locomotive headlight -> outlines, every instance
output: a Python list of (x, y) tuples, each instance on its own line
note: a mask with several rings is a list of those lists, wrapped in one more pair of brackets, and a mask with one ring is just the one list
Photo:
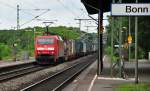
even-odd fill
[(48, 50), (54, 50), (54, 48), (48, 48)]
[(40, 47), (38, 48), (36, 49), (38, 50), (44, 50), (44, 48)]

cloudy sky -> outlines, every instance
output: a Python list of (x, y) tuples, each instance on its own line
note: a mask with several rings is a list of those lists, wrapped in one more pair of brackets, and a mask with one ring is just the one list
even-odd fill
[[(19, 5), (20, 11), (19, 10), (20, 18), (20, 24), (21, 28), (37, 26), (46, 26), (42, 23), (46, 20), (58, 20), (53, 24), (50, 26), (60, 26), (58, 25), (67, 26), (79, 27), (78, 21), (74, 20), (78, 18), (84, 18), (82, 19), (90, 18), (86, 15), (88, 15), (83, 5), (80, 1), (81, 0), (0, 0), (0, 29), (10, 29), (16, 27), (17, 8), (17, 5)], [(90, 26), (88, 25), (96, 26), (96, 25), (93, 20), (88, 22), (82, 22), (82, 26), (81, 30), (86, 31), (87, 28), (84, 26)], [(89, 32), (94, 32), (96, 31), (96, 27), (91, 27), (90, 29), (89, 27)], [(50, 11), (44, 10), (34, 10), (37, 9), (50, 9)], [(107, 21), (104, 21), (104, 26), (108, 24)], [(97, 15), (93, 15), (93, 17), (97, 18)], [(33, 19), (37, 16), (40, 16), (36, 19)], [(107, 15), (109, 14), (105, 14), (105, 16)], [(91, 30), (93, 31), (90, 31)]]

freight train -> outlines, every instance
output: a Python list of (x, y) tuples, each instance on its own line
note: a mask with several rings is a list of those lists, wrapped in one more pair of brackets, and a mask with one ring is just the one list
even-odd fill
[(80, 39), (76, 40), (61, 39), (63, 38), (57, 35), (51, 35), (45, 36), (45, 35), (43, 36), (37, 36), (35, 39), (35, 58), (37, 63), (40, 64), (56, 64), (65, 60), (69, 60), (83, 56), (96, 52), (96, 44), (94, 44), (90, 42), (87, 40)]

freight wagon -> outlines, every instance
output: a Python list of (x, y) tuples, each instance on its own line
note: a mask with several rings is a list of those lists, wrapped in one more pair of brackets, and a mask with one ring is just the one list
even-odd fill
[(60, 36), (56, 35), (49, 35), (47, 36), (37, 36), (35, 39), (35, 58), (37, 63), (42, 64), (55, 64), (62, 61), (67, 60), (75, 59), (76, 58), (87, 55), (94, 52), (95, 50), (93, 43), (92, 43), (89, 41), (80, 39), (76, 40), (74, 40), (62, 39)]

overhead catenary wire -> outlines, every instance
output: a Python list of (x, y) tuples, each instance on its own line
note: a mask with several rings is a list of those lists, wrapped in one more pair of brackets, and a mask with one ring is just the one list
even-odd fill
[(69, 9), (71, 8), (69, 8), (65, 5), (59, 0), (57, 0), (62, 6), (62, 7), (72, 14), (74, 16), (79, 18), (79, 17), (76, 13), (71, 10)]
[[(37, 11), (46, 10), (50, 11), (50, 9), (42, 9), (36, 8), (38, 9), (18, 9), (21, 11), (34, 17), (37, 16), (31, 13), (23, 11), (25, 10), (32, 10)], [(42, 20), (46, 20), (44, 18), (40, 18)]]
[(87, 11), (86, 13), (83, 9), (83, 7), (81, 8), (82, 7), (78, 8), (80, 7), (76, 7), (76, 5), (73, 5), (75, 4), (71, 1), (73, 0), (70, 0), (71, 3), (78, 12), (81, 11), (83, 13), (80, 15), (84, 15), (87, 16)]
[(96, 25), (98, 25), (98, 20), (94, 18), (87, 13), (82, 9), (80, 9), (84, 14), (94, 20)]
[[(28, 0), (22, 0), (22, 2), (24, 2), (28, 4), (28, 6), (30, 6), (34, 8), (35, 9), (28, 9), (30, 8), (26, 9), (28, 8), (25, 9), (25, 8), (21, 10), (26, 10), (24, 11), (28, 10), (32, 11), (32, 10), (36, 11), (49, 10), (51, 10), (46, 8), (41, 8), (33, 3), (34, 2), (28, 2)], [(43, 21), (48, 20), (42, 17), (38, 18), (37, 20)], [(30, 13), (31, 15), (35, 17), (36, 16)], [(21, 0), (17, 0), (19, 1)]]
[[(51, 10), (49, 9), (42, 9), (38, 8), (36, 9), (19, 9), (19, 11), (24, 12), (22, 13), (27, 14), (33, 16), (34, 18), (26, 22), (21, 25), (20, 26), (20, 27), (31, 22), (36, 19), (46, 20), (43, 18), (39, 18), (40, 16), (46, 13), (48, 13), (46, 12)], [(34, 10), (38, 11), (42, 10), (46, 10), (48, 11), (44, 12), (37, 16), (31, 13), (24, 11), (25, 10)], [(12, 9), (16, 10), (17, 8), (11, 5), (4, 2), (0, 1), (1, 3), (0, 4), (1, 4)]]
[(94, 18), (91, 16), (81, 8), (80, 10), (87, 16), (91, 18), (94, 22), (97, 26), (98, 24), (98, 20)]
[[(1, 1), (0, 0), (1, 3), (0, 4), (1, 4), (12, 9), (16, 10), (17, 8), (12, 6), (12, 5), (5, 3)], [(31, 13), (24, 11), (20, 11), (23, 12), (25, 14), (31, 15), (31, 16), (35, 17), (35, 15)], [(19, 8), (19, 10), (20, 10), (20, 9)]]
[[(9, 4), (5, 3), (1, 1), (0, 0), (1, 3), (0, 4), (1, 4), (12, 9), (16, 10), (16, 7), (13, 6)], [(22, 12), (29, 15), (36, 16), (28, 12)]]
[(0, 4), (4, 5), (5, 6), (16, 10), (16, 7), (14, 7), (8, 4), (1, 1), (0, 0), (1, 3)]
[[(37, 11), (46, 10), (48, 9), (41, 9), (34, 4), (30, 2), (30, 3), (26, 1), (22, 0), (22, 2), (24, 2), (35, 8), (36, 9), (20, 9), (21, 12), (28, 14), (34, 17), (37, 16), (29, 12), (26, 12), (26, 10), (32, 10)], [(40, 19), (45, 20), (44, 18), (40, 18)], [(19, 1), (21, 0), (17, 0)], [(50, 9), (49, 8), (49, 10), (50, 10)]]
[[(73, 10), (69, 8), (60, 1), (62, 0), (57, 0), (64, 8), (74, 16), (78, 18), (80, 17), (74, 12), (73, 11)], [(82, 10), (83, 9), (79, 9), (75, 7), (73, 8), (77, 9), (79, 12), (79, 10), (84, 13), (86, 14), (87, 17), (89, 15)], [(97, 25), (97, 22), (94, 23)], [(69, 2), (72, 3), (72, 1)], [(83, 14), (82, 13), (82, 15), (83, 15)]]
[[(80, 15), (81, 18), (81, 15), (83, 15), (87, 16), (87, 12), (86, 14), (85, 11), (82, 10), (82, 8), (75, 7), (75, 6), (71, 0), (70, 1), (70, 3), (74, 6), (74, 10), (75, 8), (78, 12), (79, 14), (79, 11), (83, 13)], [(68, 8), (66, 5), (67, 9), (69, 9), (69, 10), (70, 12), (70, 8)], [(73, 12), (73, 8), (72, 10), (71, 8), (71, 12)], [(78, 19), (79, 17), (79, 16), (77, 16)], [(60, 0), (58, 1), (62, 2)], [(65, 6), (65, 5), (64, 4), (64, 6)], [(73, 14), (74, 14), (75, 13), (73, 13)]]
[(88, 15), (86, 11), (83, 10), (83, 8), (80, 8), (80, 10), (82, 13), (83, 16), (84, 14), (87, 18), (87, 14)]
[[(47, 20), (40, 17), (35, 16), (37, 15), (30, 13), (32, 12), (25, 11), (28, 10), (38, 10), (36, 11), (41, 10), (45, 10), (43, 9), (39, 9), (37, 6), (37, 9), (21, 9), (20, 7), (19, 11), (23, 13), (28, 15), (33, 16), (33, 20), (32, 18), (31, 20), (26, 22), (20, 25), (22, 26), (31, 22), (36, 19), (43, 20)], [(79, 18), (80, 16), (76, 11), (72, 11), (71, 7), (70, 7), (65, 5), (64, 2), (60, 1), (62, 0), (56, 0), (60, 3), (58, 4), (62, 4), (60, 5), (62, 6), (69, 12), (74, 16)], [(18, 9), (12, 5), (14, 4), (8, 4), (7, 2), (0, 1), (1, 2), (3, 3), (0, 3), (1, 4), (5, 5), (6, 6), (15, 10)], [(27, 3), (31, 5), (33, 4)], [(25, 1), (26, 4), (26, 1), (25, 0), (23, 2)], [(73, 8), (74, 8), (76, 7), (72, 7)], [(15, 4), (17, 3), (13, 3)], [(18, 1), (19, 1), (20, 0), (18, 0)], [(71, 1), (71, 3), (72, 3), (72, 2)], [(77, 9), (77, 6), (76, 8)], [(82, 15), (83, 15), (83, 14), (82, 13)]]
[(42, 13), (37, 16), (36, 16), (32, 19), (20, 25), (20, 27), (25, 25), (29, 23), (38, 18), (49, 11), (48, 9), (47, 11), (46, 11)]
[[(34, 4), (33, 3), (26, 1), (28, 0), (22, 0), (20, 1), (24, 2), (35, 8), (39, 8)], [(19, 0), (17, 0), (19, 1), (21, 0)]]
[(85, 5), (86, 5), (96, 10), (97, 11), (99, 11), (99, 9), (94, 7), (95, 6), (93, 6), (89, 4), (84, 1), (83, 1)]
[[(82, 13), (81, 15), (85, 15), (83, 13), (86, 13), (84, 12), (83, 11), (81, 8), (80, 6), (80, 8), (75, 5), (73, 1), (72, 3), (72, 0), (70, 0), (71, 5), (75, 7), (72, 7), (77, 10), (77, 12), (81, 11)], [(80, 16), (80, 17), (81, 17), (82, 16)]]

